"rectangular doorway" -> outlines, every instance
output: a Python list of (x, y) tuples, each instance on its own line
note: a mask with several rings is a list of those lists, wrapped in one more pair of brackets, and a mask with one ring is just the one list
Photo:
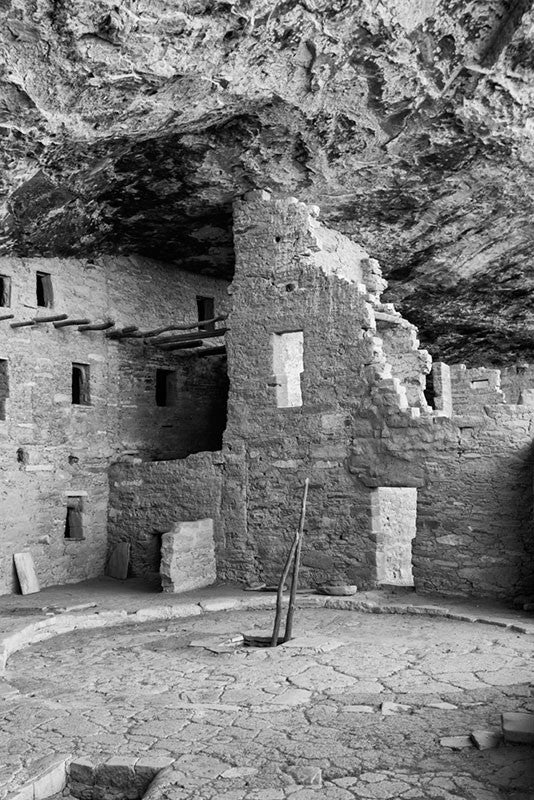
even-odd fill
[(412, 543), (416, 533), (417, 503), (417, 489), (405, 487), (379, 487), (372, 492), (372, 509), (373, 529), (376, 535), (377, 547), (376, 559), (377, 563), (377, 581), (382, 584), (404, 586), (414, 586), (412, 567)]

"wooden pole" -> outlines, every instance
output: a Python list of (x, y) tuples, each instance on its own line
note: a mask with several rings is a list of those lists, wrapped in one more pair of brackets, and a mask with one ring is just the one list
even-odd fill
[(220, 337), (226, 333), (228, 329), (226, 328), (221, 328), (214, 331), (184, 334), (179, 336), (172, 336), (159, 339), (149, 339), (145, 341), (145, 344), (149, 344), (155, 346), (159, 346), (169, 344), (173, 344), (177, 342), (199, 340)]
[(106, 338), (113, 339), (118, 339), (123, 337), (127, 337), (129, 335), (134, 333), (139, 330), (138, 326), (132, 326), (127, 326), (122, 329), (118, 329), (114, 331), (110, 331), (109, 333), (106, 333)]
[(5, 315), (0, 315), (0, 321), (2, 321), (12, 319), (14, 318), (14, 314), (3, 314)]
[(37, 324), (42, 323), (55, 322), (65, 320), (69, 317), (67, 314), (60, 314), (56, 315), (50, 315), (42, 317), (37, 317), (33, 318), (33, 322)]
[(106, 330), (114, 326), (115, 322), (110, 320), (102, 323), (98, 323), (82, 325), (78, 327), (78, 331), (82, 332), (89, 331), (95, 331)]
[(298, 541), (298, 532), (294, 538), (288, 555), (286, 559), (278, 587), (277, 593), (276, 610), (272, 636), (271, 641), (271, 647), (277, 646), (281, 621), (283, 606), (283, 593), (285, 582), (287, 578), (291, 564), (296, 552)]
[(229, 316), (226, 312), (210, 319), (190, 324), (183, 324), (171, 325), (143, 332), (136, 333), (135, 337), (150, 337), (157, 336), (163, 333), (173, 331), (198, 329), (202, 325), (213, 324), (219, 321), (224, 321)]
[(14, 323), (10, 323), (10, 327), (12, 328), (16, 328), (30, 326), (34, 326), (36, 321), (32, 320), (27, 320), (29, 321), (23, 321)]
[(86, 318), (81, 319), (70, 319), (63, 321), (53, 322), (54, 326), (56, 329), (69, 326), (78, 325), (83, 325), (90, 324), (90, 319)]
[(309, 478), (306, 478), (304, 487), (298, 533), (297, 536), (297, 543), (293, 567), (293, 571), (288, 609), (286, 620), (286, 627), (283, 641), (286, 642), (292, 638), (292, 632), (295, 602), (297, 589), (303, 536), (305, 520), (307, 499), (309, 484)]

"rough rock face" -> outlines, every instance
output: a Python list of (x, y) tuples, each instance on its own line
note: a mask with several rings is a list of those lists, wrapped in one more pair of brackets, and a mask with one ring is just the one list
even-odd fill
[(250, 187), (268, 187), (321, 205), (326, 222), (364, 245), (380, 262), (390, 282), (389, 297), (411, 321), (420, 325), (423, 343), (437, 356), (450, 361), (467, 360), (471, 365), (534, 358), (532, 309), (527, 305), (534, 281), (530, 267), (533, 206), (532, 100), (534, 93), (534, 16), (530, 0), (132, 0), (115, 4), (108, 0), (0, 0), (0, 75), (1, 253), (94, 256), (101, 252), (134, 250), (171, 261), (187, 269), (228, 276), (232, 274), (231, 199)]

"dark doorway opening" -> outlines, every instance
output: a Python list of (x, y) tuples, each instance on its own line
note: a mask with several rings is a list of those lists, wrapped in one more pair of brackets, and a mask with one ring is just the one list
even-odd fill
[(53, 305), (53, 294), (52, 279), (50, 274), (42, 272), (36, 272), (36, 292), (37, 306), (51, 308)]
[[(206, 320), (212, 320), (215, 316), (215, 303), (213, 297), (197, 296), (198, 321), (200, 323)], [(207, 324), (199, 324), (199, 330), (207, 331), (211, 331), (215, 330), (215, 322), (211, 322)]]
[(90, 405), (90, 369), (88, 364), (72, 363), (72, 397), (71, 401), (73, 405)]
[(67, 504), (67, 510), (65, 523), (64, 536), (65, 539), (78, 540), (84, 539), (83, 524), (83, 500), (81, 496), (68, 497)]

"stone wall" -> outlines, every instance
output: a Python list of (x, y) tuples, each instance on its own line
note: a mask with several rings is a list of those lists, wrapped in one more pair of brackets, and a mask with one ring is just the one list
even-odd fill
[[(370, 587), (380, 579), (380, 542), (385, 532), (373, 513), (372, 492), (380, 487), (417, 490), (417, 529), (411, 565), (418, 590), (506, 597), (525, 591), (532, 577), (532, 409), (505, 404), (497, 371), (437, 364), (435, 410), (428, 406), (423, 393), (431, 359), (418, 348), (413, 326), (404, 324), (392, 306), (380, 303), (383, 286), (376, 263), (357, 245), (338, 241), (318, 223), (316, 211), (291, 200), (275, 200), (262, 192), (249, 194), (235, 209), (236, 274), (232, 287), (234, 306), (229, 321), (228, 349), (230, 385), (228, 426), (224, 437), (225, 479), (222, 489), (221, 543), (219, 568), (221, 576), (241, 580), (276, 580), (298, 521), (301, 489), (306, 475), (311, 479), (302, 574), (302, 584), (343, 581)], [(303, 332), (302, 404), (279, 408), (280, 379), (279, 356), (272, 352), (273, 334)]]
[[(67, 314), (72, 318), (113, 319), (118, 327), (135, 324), (144, 330), (172, 323), (194, 322), (197, 317), (196, 294), (214, 296), (218, 312), (227, 301), (226, 283), (179, 272), (176, 268), (138, 257), (121, 258), (101, 257), (94, 263), (83, 260), (5, 258), (0, 261), (0, 274), (12, 277), (11, 305), (0, 309), (0, 316), (12, 312), (15, 318), (0, 322), (3, 336), (0, 345), (3, 381), (0, 387), (5, 414), (0, 416), (0, 533), (3, 542), (0, 555), (0, 594), (17, 589), (13, 568), (13, 552), (31, 551), (41, 586), (80, 580), (102, 573), (107, 549), (108, 464), (126, 450), (149, 459), (181, 456), (195, 447), (220, 446), (220, 433), (208, 432), (213, 418), (211, 403), (217, 404), (225, 383), (224, 371), (209, 358), (199, 360), (143, 345), (141, 340), (112, 341), (101, 331), (81, 333), (76, 326), (57, 329), (50, 323), (12, 329), (11, 323), (49, 314)], [(164, 408), (156, 407), (154, 382), (156, 367), (169, 368), (182, 377), (181, 392), (187, 402)], [(67, 539), (64, 535), (68, 497), (82, 496), (84, 539)], [(89, 366), (90, 405), (72, 404), (72, 362)], [(50, 273), (54, 296), (53, 308), (37, 307), (36, 272)]]
[[(361, 248), (321, 227), (315, 218), (316, 211), (294, 201), (271, 200), (265, 193), (257, 193), (236, 206), (234, 221), (236, 272), (232, 288), (234, 304), (229, 320), (228, 348), (230, 391), (224, 454), (228, 468), (223, 489), (223, 546), (220, 565), (221, 575), (235, 579), (275, 581), (299, 520), (301, 488), (307, 475), (311, 481), (302, 570), (302, 584), (314, 585), (335, 578), (357, 583), (375, 579), (377, 551), (369, 535), (371, 514), (368, 488), (356, 485), (346, 466), (352, 419), (359, 394), (368, 394), (377, 381), (386, 381), (382, 394), (387, 402), (407, 407), (406, 395), (388, 370), (383, 350), (377, 346), (375, 321), (369, 297), (377, 298), (383, 286), (375, 265)], [(303, 333), (302, 405), (278, 407), (277, 398), (280, 376), (273, 351), (273, 335), (299, 331)]]
[(128, 541), (131, 545), (130, 570), (132, 575), (144, 577), (159, 585), (161, 535), (173, 529), (179, 522), (211, 518), (214, 522), (215, 540), (219, 539), (223, 467), (219, 454), (200, 453), (181, 460), (150, 462), (117, 462), (110, 467), (109, 542), (111, 547), (119, 541)]

